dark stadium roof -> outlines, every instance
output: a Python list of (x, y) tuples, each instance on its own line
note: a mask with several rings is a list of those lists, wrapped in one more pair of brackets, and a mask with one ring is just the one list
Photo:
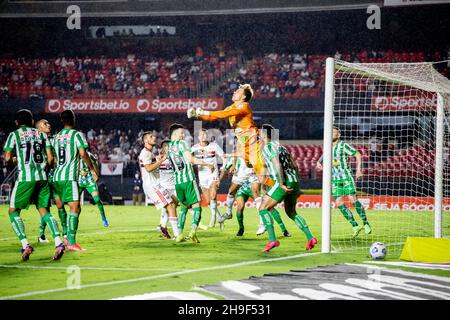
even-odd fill
[(2, 0), (0, 4), (0, 18), (46, 17), (67, 17), (66, 9), (70, 5), (75, 4), (80, 6), (83, 17), (103, 17), (162, 16), (203, 15), (243, 14), (254, 13), (288, 12), (331, 10), (356, 9), (366, 8), (373, 3), (382, 6), (383, 0), (275, 0), (229, 0), (225, 1), (219, 0), (210, 0), (206, 1), (196, 0), (92, 0), (71, 1), (18, 0)]

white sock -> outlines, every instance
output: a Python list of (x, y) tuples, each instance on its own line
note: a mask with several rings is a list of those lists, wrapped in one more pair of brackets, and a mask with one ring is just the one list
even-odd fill
[(55, 244), (55, 246), (60, 246), (58, 245), (62, 244), (62, 242), (60, 236), (58, 236), (54, 238)]
[(263, 225), (263, 221), (261, 216), (259, 214), (259, 224), (262, 225)]
[(161, 211), (160, 225), (163, 227), (167, 227), (168, 220), (169, 218), (168, 213), (166, 208), (162, 208)]
[(179, 235), (181, 233), (178, 227), (178, 221), (177, 217), (169, 217), (168, 220), (169, 220), (175, 237)]
[(235, 197), (233, 195), (229, 195), (228, 193), (226, 201), (227, 210), (226, 208), (226, 213), (229, 214), (232, 212), (232, 208), (235, 200)]
[(262, 202), (262, 198), (260, 197), (255, 198), (254, 200), (256, 207), (258, 210), (259, 212), (259, 208)]
[(22, 244), (23, 249), (27, 249), (26, 248), (28, 245), (29, 244), (27, 239), (25, 238), (21, 240), (20, 240)]
[(211, 211), (211, 223), (209, 224), (213, 224), (215, 223), (217, 207), (217, 201), (215, 200), (211, 200), (209, 206), (209, 207)]

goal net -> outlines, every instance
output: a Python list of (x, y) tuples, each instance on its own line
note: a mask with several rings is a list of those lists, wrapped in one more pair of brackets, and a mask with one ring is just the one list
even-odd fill
[[(436, 69), (445, 64), (432, 63), (350, 63), (328, 58), (327, 66), (325, 117), (324, 146), (324, 176), (323, 231), (324, 251), (331, 250), (350, 250), (360, 249), (367, 253), (371, 243), (378, 241), (385, 243), (390, 254), (399, 255), (407, 237), (450, 237), (450, 160), (449, 156), (450, 138), (450, 81)], [(336, 207), (337, 195), (346, 193), (344, 186), (336, 188), (333, 175), (340, 174), (339, 167), (345, 160), (338, 151), (333, 155), (332, 126), (339, 127), (341, 135), (340, 140), (347, 143), (361, 154), (363, 176), (356, 180), (356, 158), (348, 152), (348, 164), (351, 168), (358, 199), (364, 210), (372, 232), (368, 235), (363, 228), (355, 238), (351, 218), (345, 215), (345, 207), (349, 208), (357, 225), (363, 225), (361, 209), (356, 210), (354, 203), (345, 197), (344, 207)], [(336, 193), (329, 203), (325, 198), (340, 189), (343, 193)], [(330, 225), (326, 226), (328, 214)]]

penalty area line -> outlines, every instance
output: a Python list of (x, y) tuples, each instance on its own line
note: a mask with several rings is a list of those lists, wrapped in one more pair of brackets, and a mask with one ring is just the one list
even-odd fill
[(66, 270), (74, 266), (78, 267), (80, 271), (87, 270), (110, 271), (161, 271), (174, 270), (179, 271), (179, 269), (169, 268), (131, 268), (109, 267), (79, 267), (75, 265), (66, 267), (60, 266), (38, 266), (16, 265), (0, 265), (0, 269), (1, 268), (9, 269), (7, 268), (16, 269), (34, 269), (43, 270), (47, 269), (52, 270)]
[[(284, 257), (249, 261), (241, 262), (227, 265), (211, 267), (192, 269), (145, 277), (130, 279), (96, 283), (84, 285), (80, 285), (76, 290), (78, 290), (90, 288), (107, 286), (123, 284), (139, 282), (182, 275), (193, 273), (217, 270), (256, 264), (263, 263), (280, 261), (301, 258), (314, 255), (323, 254), (320, 252), (315, 252), (313, 253), (304, 253), (296, 255)], [(0, 300), (14, 299), (27, 297), (36, 295), (49, 294), (71, 290), (75, 290), (72, 288), (63, 287), (54, 289), (35, 291), (25, 293), (6, 296), (0, 296)]]

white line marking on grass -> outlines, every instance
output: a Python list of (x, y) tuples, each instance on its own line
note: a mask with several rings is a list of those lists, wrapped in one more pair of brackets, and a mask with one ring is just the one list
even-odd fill
[(428, 269), (443, 270), (450, 271), (450, 264), (440, 264), (424, 263), (404, 262), (392, 262), (372, 261), (365, 261), (362, 263), (376, 264), (385, 265), (400, 266), (413, 268)]
[(363, 264), (356, 264), (346, 263), (346, 265), (363, 267), (366, 268), (377, 268), (383, 271), (400, 274), (402, 275), (414, 277), (418, 277), (426, 279), (434, 280), (439, 281), (446, 282), (450, 283), (450, 278), (446, 277), (437, 276), (431, 275), (415, 272), (403, 271), (405, 270), (390, 268), (386, 268), (373, 265)]
[[(280, 261), (301, 258), (314, 255), (321, 254), (321, 252), (315, 252), (313, 253), (304, 253), (296, 255), (284, 257), (268, 259), (255, 260), (220, 266), (210, 267), (205, 268), (191, 269), (169, 273), (157, 275), (138, 278), (133, 279), (121, 280), (106, 282), (102, 282), (85, 285), (81, 285), (79, 289), (84, 289), (88, 288), (114, 285), (137, 282), (170, 277), (182, 275), (192, 273), (216, 270), (238, 267), (245, 265), (249, 265), (262, 263)], [(0, 296), (0, 300), (12, 299), (21, 298), (27, 297), (35, 295), (48, 294), (66, 291), (72, 289), (65, 287), (63, 288), (52, 289), (48, 290), (36, 291), (20, 294), (5, 296)]]
[[(129, 268), (109, 267), (79, 267), (80, 270), (89, 270), (112, 271), (163, 271), (174, 270), (179, 271), (179, 269), (169, 268)], [(37, 266), (15, 265), (0, 265), (0, 268), (4, 268), (25, 269), (44, 269), (67, 270), (68, 267), (56, 266)]]
[[(114, 232), (120, 233), (133, 232), (140, 231), (144, 231), (148, 232), (157, 231), (155, 228), (155, 230), (146, 228), (147, 229), (137, 228), (135, 229), (113, 229), (104, 231), (90, 232), (81, 232), (76, 234), (79, 235), (98, 235), (112, 233), (116, 233)], [(4, 241), (17, 240), (17, 237), (8, 237), (4, 238), (0, 238), (0, 241)]]
[(173, 299), (180, 300), (216, 300), (216, 299), (194, 292), (172, 291), (162, 291), (164, 292), (145, 293), (147, 294), (128, 296), (110, 299), (112, 300), (155, 300), (168, 299), (175, 300)]

